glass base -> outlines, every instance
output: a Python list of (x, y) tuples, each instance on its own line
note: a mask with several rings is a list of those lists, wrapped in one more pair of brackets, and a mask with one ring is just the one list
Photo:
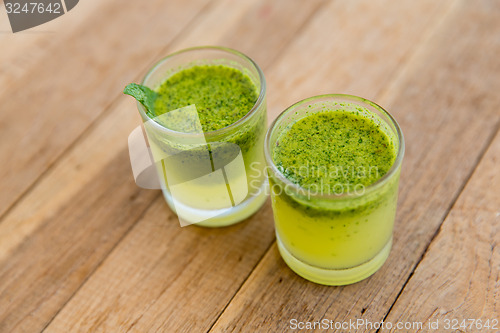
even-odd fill
[[(263, 182), (258, 194), (247, 199), (231, 209), (220, 214), (216, 214), (217, 212), (213, 210), (208, 211), (193, 208), (189, 208), (192, 215), (196, 217), (197, 220), (203, 220), (200, 222), (196, 222), (192, 223), (188, 221), (187, 225), (192, 224), (204, 227), (222, 227), (232, 225), (242, 221), (254, 214), (265, 202), (267, 197), (265, 189), (268, 185), (267, 180)], [(173, 212), (177, 214), (169, 192), (163, 191), (164, 198)], [(209, 218), (204, 219), (207, 215)]]
[(295, 257), (286, 249), (277, 235), (277, 242), (279, 251), (286, 264), (296, 273), (307, 280), (324, 285), (337, 286), (351, 284), (358, 282), (374, 274), (385, 262), (389, 255), (392, 245), (392, 236), (382, 250), (374, 257), (370, 260), (358, 266), (345, 269), (326, 269), (313, 266), (299, 260)]

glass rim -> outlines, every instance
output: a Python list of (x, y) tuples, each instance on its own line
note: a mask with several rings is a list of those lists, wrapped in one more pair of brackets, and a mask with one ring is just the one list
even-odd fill
[(263, 103), (265, 98), (266, 88), (266, 81), (262, 70), (254, 60), (241, 52), (227, 47), (217, 46), (197, 46), (179, 50), (168, 55), (162, 58), (151, 67), (145, 75), (141, 82), (142, 86), (160, 66), (171, 58), (188, 52), (203, 50), (211, 50), (227, 52), (247, 61), (255, 68), (258, 73), (260, 84), (259, 96), (251, 109), (242, 117), (233, 123), (225, 127), (212, 131), (197, 133), (186, 133), (173, 130), (161, 125), (148, 115), (144, 107), (140, 102), (136, 102), (139, 111), (143, 119), (152, 120), (153, 126), (154, 127), (159, 130), (174, 136), (186, 138), (211, 137), (225, 134), (245, 122), (254, 114), (259, 110)]
[[(288, 107), (275, 118), (268, 129), (265, 137), (264, 146), (264, 153), (266, 161), (275, 176), (287, 186), (290, 186), (296, 193), (305, 193), (311, 197), (330, 200), (336, 200), (348, 198), (355, 198), (362, 197), (372, 192), (386, 184), (390, 178), (394, 175), (402, 163), (405, 149), (405, 144), (403, 134), (399, 125), (393, 116), (387, 111), (379, 105), (371, 101), (361, 97), (347, 94), (324, 94), (310, 97), (299, 101)], [(343, 98), (368, 104), (380, 111), (388, 118), (396, 130), (399, 146), (396, 158), (388, 172), (383, 176), (373, 183), (365, 186), (365, 191), (361, 194), (354, 193), (332, 194), (311, 194), (310, 190), (292, 182), (281, 173), (276, 166), (272, 158), (270, 146), (271, 142), (271, 135), (278, 122), (291, 112), (304, 105), (306, 105), (313, 101), (322, 98)]]

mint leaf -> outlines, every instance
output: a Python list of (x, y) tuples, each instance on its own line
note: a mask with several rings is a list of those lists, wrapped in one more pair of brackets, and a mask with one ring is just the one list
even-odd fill
[(145, 86), (134, 83), (130, 83), (124, 89), (123, 93), (129, 95), (133, 97), (145, 107), (149, 116), (153, 119), (156, 115), (154, 109), (155, 102), (158, 97), (158, 93)]

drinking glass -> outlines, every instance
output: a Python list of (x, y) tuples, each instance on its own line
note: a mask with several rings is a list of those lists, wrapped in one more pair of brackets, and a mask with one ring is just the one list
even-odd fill
[[(289, 107), (275, 119), (267, 133), (264, 146), (268, 173), (278, 248), (283, 259), (291, 269), (301, 276), (316, 283), (328, 285), (344, 285), (359, 281), (375, 273), (387, 259), (392, 245), (392, 233), (396, 210), (399, 176), (404, 153), (404, 141), (400, 127), (391, 115), (380, 106), (363, 98), (347, 95), (332, 94), (313, 97), (301, 101)], [(279, 136), (298, 120), (316, 112), (324, 112), (325, 106), (329, 111), (342, 110), (361, 113), (376, 122), (394, 144), (397, 154), (394, 162), (389, 171), (375, 182), (350, 193), (319, 193), (302, 187), (290, 181), (276, 165), (273, 160), (273, 151), (277, 147)]]
[(199, 121), (195, 105), (187, 106), (151, 119), (141, 102), (137, 104), (157, 169), (164, 198), (172, 210), (176, 212), (182, 225), (194, 224), (209, 227), (219, 227), (236, 223), (248, 217), (261, 207), (266, 197), (266, 178), (264, 172), (265, 161), (262, 148), (267, 125), (266, 104), (266, 85), (263, 73), (255, 62), (240, 52), (227, 48), (207, 46), (187, 49), (172, 54), (159, 61), (147, 74), (143, 80), (142, 84), (154, 90), (171, 76), (185, 69), (201, 65), (222, 65), (234, 68), (248, 76), (258, 91), (258, 97), (252, 108), (241, 118), (227, 127), (208, 132), (199, 131), (187, 132), (177, 131), (167, 124), (173, 118)]

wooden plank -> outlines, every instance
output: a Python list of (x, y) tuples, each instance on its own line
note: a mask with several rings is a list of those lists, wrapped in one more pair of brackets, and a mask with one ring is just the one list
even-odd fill
[(33, 71), (36, 67), (45, 65), (40, 61), (49, 54), (56, 54), (64, 47), (63, 42), (68, 40), (69, 36), (74, 36), (77, 29), (83, 30), (82, 26), (86, 24), (105, 7), (116, 6), (119, 0), (111, 0), (105, 2), (87, 1), (79, 3), (75, 9), (53, 20), (38, 26), (15, 34), (11, 32), (11, 28), (5, 13), (4, 4), (0, 4), (0, 9), (2, 20), (0, 20), (0, 45), (3, 46), (0, 55), (0, 100), (3, 94), (9, 90), (11, 86), (29, 72)]
[(32, 332), (40, 331), (81, 284), (95, 269), (120, 238), (133, 224), (152, 200), (158, 196), (156, 192), (141, 191), (130, 178), (130, 167), (125, 163), (127, 151), (122, 151), (79, 191), (48, 217), (39, 227), (34, 235), (20, 245), (0, 266), (0, 331), (5, 332), (19, 331)]
[[(189, 227), (181, 229), (163, 223), (171, 216), (168, 210), (162, 209), (164, 205), (160, 198), (134, 228), (61, 311), (47, 328), (48, 332), (100, 330), (107, 331), (117, 327), (121, 330), (143, 331), (206, 331), (239, 288), (274, 238), (269, 204), (247, 222), (227, 229), (211, 230)], [(400, 16), (397, 27), (403, 29), (406, 51), (412, 47), (411, 41), (427, 29), (427, 21), (420, 22), (420, 18), (412, 13), (414, 20), (408, 25), (408, 17)], [(379, 65), (390, 71), (398, 64), (397, 60), (406, 53), (403, 49), (398, 54), (388, 47), (385, 51), (386, 58)], [(327, 9), (322, 7), (319, 15), (327, 28), (332, 17), (346, 15), (338, 7), (329, 5)], [(426, 18), (438, 17), (447, 7), (430, 2), (422, 2), (418, 10), (434, 13)], [(271, 68), (269, 86), (274, 93), (284, 95), (287, 91), (281, 90)], [(300, 33), (299, 38), (315, 38), (308, 24), (306, 30)], [(374, 51), (368, 48), (359, 51), (359, 58)], [(382, 6), (369, 15), (380, 16), (383, 11)], [(224, 35), (217, 43), (226, 45), (228, 38)], [(262, 28), (263, 33), (279, 33)], [(404, 11), (408, 3), (397, 8)], [(373, 83), (378, 82), (380, 78), (372, 77)], [(281, 61), (287, 61), (288, 56), (284, 56)], [(291, 30), (283, 27), (280, 32)], [(293, 45), (286, 50), (295, 49)], [(393, 61), (386, 61), (394, 56)], [(264, 0), (258, 6), (263, 6)], [(271, 53), (270, 58), (276, 55)]]
[[(66, 38), (56, 50), (43, 56), (39, 61), (41, 65), (28, 69), (17, 82), (10, 82), (2, 95), (2, 111), (0, 115), (0, 160), (6, 161), (0, 165), (0, 176), (2, 180), (2, 190), (0, 194), (0, 217), (57, 158), (102, 112), (114, 100), (109, 96), (116, 96), (151, 60), (151, 55), (159, 53), (210, 0), (197, 0), (184, 2), (155, 0), (144, 2), (117, 2), (109, 6), (104, 6)], [(154, 29), (144, 22), (146, 16), (150, 22), (156, 22)], [(73, 11), (78, 12), (78, 6)]]
[[(384, 0), (368, 1), (333, 1), (331, 6), (313, 21), (308, 28), (308, 33), (299, 35), (287, 51), (287, 57), (276, 62), (276, 66), (269, 74), (269, 80), (280, 93), (270, 94), (269, 99), (272, 119), (293, 103), (310, 96), (333, 93), (343, 93), (361, 96), (373, 100), (391, 81), (418, 46), (434, 30), (436, 25), (445, 16), (453, 1), (442, 1), (435, 3), (426, 1), (416, 4), (412, 1), (402, 1), (398, 6)], [(407, 25), (401, 24), (402, 20), (407, 20)]]
[[(127, 154), (126, 137), (140, 122), (135, 105), (129, 98), (124, 96), (105, 111), (104, 116), (49, 170), (29, 193), (22, 198), (14, 208), (10, 210), (0, 224), (0, 331), (24, 330), (32, 332), (42, 329), (100, 264), (142, 213), (158, 196), (158, 192), (139, 190), (133, 183)], [(239, 6), (228, 6), (234, 2), (223, 0), (213, 4), (199, 16), (196, 24), (179, 35), (178, 39), (164, 53), (171, 52), (184, 44), (216, 43), (231, 32), (220, 27), (239, 26), (239, 20), (246, 12), (264, 6), (264, 2), (239, 2)], [(312, 1), (303, 7), (303, 12), (283, 30), (275, 31), (285, 39), (294, 34), (304, 20), (321, 5), (322, 1)], [(156, 203), (166, 215), (156, 222), (165, 222), (173, 217), (161, 199)], [(262, 34), (266, 32), (264, 28), (247, 32), (250, 38), (252, 33)], [(268, 245), (272, 239), (272, 225), (268, 224)], [(281, 49), (269, 49), (269, 57), (274, 57)], [(179, 228), (177, 222), (172, 220), (171, 227)], [(274, 17), (281, 15), (279, 11), (274, 11)], [(242, 256), (243, 263), (247, 263), (247, 258)], [(238, 48), (237, 44), (231, 46)]]
[(248, 275), (272, 241), (272, 233), (271, 214), (269, 209), (261, 210), (253, 219), (231, 227), (218, 229), (204, 229), (197, 227), (179, 228), (177, 218), (167, 209), (161, 197), (103, 264), (47, 328), (46, 332), (130, 331), (141, 332), (202, 332), (208, 330), (216, 315), (228, 301), (237, 288)]
[[(438, 235), (431, 245), (386, 319), (389, 322), (422, 322), (425, 329), (431, 321), (436, 331), (452, 330), (452, 324), (462, 332), (496, 331), (500, 330), (500, 310), (498, 301), (500, 296), (500, 248), (500, 200), (497, 192), (500, 187), (500, 176), (498, 169), (500, 158), (500, 131), (496, 136), (478, 167), (441, 227)], [(488, 318), (490, 323), (489, 329), (478, 325), (485, 325)], [(460, 326), (465, 319), (466, 328)], [(479, 318), (481, 322), (471, 322)]]
[[(109, 187), (108, 182), (104, 182), (101, 189), (93, 193), (87, 190), (88, 184), (97, 181), (104, 170), (110, 167), (120, 153), (122, 158), (118, 163), (123, 166), (123, 175), (117, 173), (117, 177), (123, 177), (129, 183), (133, 183), (133, 179), (127, 179), (131, 174), (130, 168), (126, 168), (129, 163), (123, 152), (126, 148), (126, 136), (141, 122), (134, 105), (130, 103), (129, 99), (123, 96), (115, 106), (112, 114), (107, 114), (90, 132), (86, 137), (49, 171), (39, 183), (0, 221), (0, 263), (12, 261), (9, 257), (20, 247), (23, 242), (31, 242), (29, 238), (48, 223), (54, 223), (58, 218), (59, 211), (69, 204), (78, 207), (79, 202), (72, 202), (74, 196), (86, 191), (89, 196), (99, 195), (107, 190), (113, 192), (113, 188)], [(143, 191), (137, 192), (135, 186), (131, 186), (129, 195), (134, 196), (138, 195), (151, 199), (150, 191)], [(119, 123), (115, 119), (120, 119)]]
[[(374, 322), (383, 319), (435, 233), (476, 164), (497, 126), (499, 119), (500, 96), (496, 93), (500, 88), (500, 77), (490, 74), (500, 67), (500, 58), (492, 56), (500, 51), (500, 24), (497, 19), (499, 12), (499, 4), (485, 1), (462, 1), (443, 22), (424, 48), (412, 59), (416, 60), (404, 70), (407, 74), (391, 92), (378, 91), (387, 96), (385, 106), (394, 114), (402, 126), (406, 138), (407, 148), (402, 174), (400, 203), (396, 220), (394, 246), (387, 263), (372, 277), (354, 285), (336, 288), (320, 286), (305, 281), (290, 271), (279, 257), (275, 244), (267, 253), (214, 326), (213, 331), (251, 331), (258, 328), (262, 331), (283, 331), (290, 327), (290, 320), (315, 321), (326, 319), (339, 322), (362, 319)], [(374, 331), (368, 328), (357, 331)]]

